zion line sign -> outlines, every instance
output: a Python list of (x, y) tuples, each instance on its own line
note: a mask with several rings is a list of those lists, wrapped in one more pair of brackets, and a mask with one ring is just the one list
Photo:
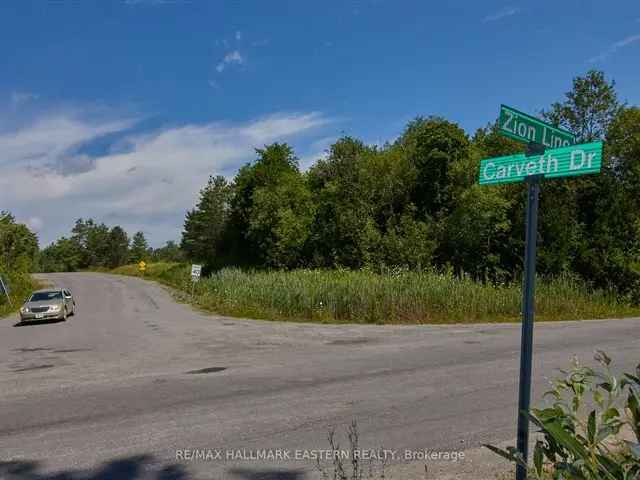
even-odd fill
[(518, 141), (540, 144), (547, 148), (556, 148), (575, 144), (575, 134), (549, 124), (527, 114), (505, 105), (501, 105), (498, 123), (499, 130), (502, 135), (506, 136)]

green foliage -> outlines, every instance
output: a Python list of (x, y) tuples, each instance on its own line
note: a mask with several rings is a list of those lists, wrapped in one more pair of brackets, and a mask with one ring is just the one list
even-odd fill
[(15, 218), (8, 212), (0, 211), (0, 276), (9, 288), (11, 301), (7, 299), (4, 292), (0, 293), (0, 318), (17, 309), (34, 285), (29, 273), (37, 266), (38, 252), (38, 243), (37, 236), (32, 232), (24, 224), (16, 223)]
[(131, 261), (135, 263), (146, 260), (150, 257), (150, 250), (145, 236), (143, 232), (139, 231), (134, 234), (132, 241), (131, 246), (129, 253), (129, 257)]
[(127, 233), (119, 226), (115, 226), (110, 231), (108, 237), (108, 246), (107, 267), (114, 268), (120, 265), (127, 263), (129, 256), (129, 241)]
[(70, 237), (62, 237), (48, 246), (40, 252), (39, 265), (40, 270), (44, 272), (63, 272), (87, 269), (109, 269), (125, 265), (132, 261), (148, 260), (153, 259), (158, 260), (179, 261), (183, 259), (183, 254), (175, 242), (169, 242), (163, 247), (155, 250), (149, 247), (143, 232), (137, 232), (134, 236), (130, 246), (129, 237), (123, 228), (117, 225), (111, 228), (102, 223), (98, 224), (92, 219), (78, 219), (75, 224)]
[(40, 267), (42, 271), (46, 272), (75, 271), (81, 268), (86, 268), (82, 248), (77, 239), (63, 237), (58, 240), (41, 251), (41, 258)]
[(221, 255), (226, 255), (225, 248), (232, 245), (225, 245), (225, 236), (228, 226), (232, 188), (223, 176), (209, 177), (207, 185), (201, 190), (198, 202), (195, 208), (187, 213), (184, 224), (181, 244), (181, 248), (190, 259), (212, 265), (219, 264)]
[[(394, 268), (449, 270), (495, 284), (518, 281), (521, 276), (526, 192), (523, 184), (477, 186), (477, 169), (481, 159), (523, 152), (524, 145), (499, 135), (496, 123), (477, 130), (471, 140), (459, 126), (440, 117), (419, 117), (411, 121), (397, 141), (373, 148), (352, 137), (339, 138), (306, 173), (300, 173), (294, 152), (288, 144), (275, 143), (257, 151), (256, 161), (241, 168), (231, 184), (221, 177), (212, 178), (202, 191), (196, 208), (187, 214), (181, 246), (188, 258), (208, 264), (207, 272), (230, 265), (253, 268), (368, 268), (379, 272)], [(640, 109), (620, 106), (613, 82), (608, 82), (603, 73), (592, 71), (574, 80), (572, 89), (543, 116), (552, 122), (575, 131), (581, 142), (607, 137), (603, 175), (544, 181), (540, 198), (538, 271), (547, 277), (576, 273), (595, 288), (614, 291), (625, 299), (640, 303)]]
[(7, 271), (0, 268), (0, 275), (5, 283), (9, 285), (11, 302), (9, 301), (4, 294), (0, 294), (0, 319), (13, 312), (18, 310), (24, 301), (33, 290), (38, 287), (37, 283), (32, 279), (31, 275), (25, 272), (17, 271)]
[[(201, 279), (195, 286), (195, 297), (189, 299), (199, 306), (219, 314), (271, 320), (282, 320), (349, 323), (460, 323), (514, 321), (519, 318), (521, 302), (520, 284), (507, 284), (498, 286), (477, 282), (467, 276), (456, 276), (452, 272), (440, 273), (429, 271), (417, 272), (404, 269), (394, 269), (382, 274), (367, 270), (336, 269), (332, 270), (302, 269), (287, 271), (278, 270), (249, 272), (231, 268), (225, 268)], [(538, 320), (559, 320), (591, 318), (637, 314), (638, 310), (618, 301), (606, 292), (592, 290), (580, 280), (570, 276), (562, 276), (548, 281), (540, 280), (536, 308)], [(156, 279), (190, 294), (191, 289), (189, 264), (148, 264), (145, 278)], [(140, 276), (136, 265), (117, 268), (114, 273)]]
[[(528, 478), (540, 480), (548, 479), (561, 480), (632, 480), (640, 477), (640, 364), (634, 374), (629, 373), (618, 376), (611, 369), (611, 359), (603, 352), (598, 352), (596, 359), (600, 365), (596, 368), (587, 367), (575, 362), (569, 371), (563, 371), (561, 376), (554, 380), (552, 389), (545, 394), (550, 404), (545, 408), (531, 410), (530, 419), (540, 430), (542, 438), (536, 442), (533, 454), (533, 465), (529, 469)], [(521, 465), (525, 465), (521, 456), (513, 448), (502, 450), (489, 446), (491, 450)]]
[(410, 162), (416, 169), (417, 177), (412, 189), (412, 198), (417, 207), (427, 216), (435, 216), (449, 206), (452, 184), (450, 174), (450, 169), (452, 165), (469, 155), (469, 141), (464, 131), (457, 125), (441, 118), (433, 117), (426, 119), (419, 117), (409, 123), (404, 133), (396, 143), (402, 150)]
[(172, 241), (167, 241), (164, 246), (153, 250), (151, 257), (152, 262), (181, 262), (185, 260), (185, 256), (184, 252), (176, 242)]
[(258, 159), (252, 164), (248, 164), (241, 168), (235, 178), (229, 223), (229, 252), (233, 258), (244, 258), (246, 263), (279, 266), (292, 266), (298, 261), (306, 240), (310, 220), (313, 216), (312, 205), (298, 168), (298, 161), (289, 145), (275, 143), (257, 151)]
[(313, 263), (318, 266), (327, 266), (340, 265), (355, 268), (362, 266), (366, 262), (370, 240), (376, 236), (372, 214), (372, 206), (369, 199), (371, 192), (366, 189), (361, 176), (366, 173), (366, 169), (361, 167), (365, 157), (372, 151), (358, 140), (346, 136), (332, 145), (327, 158), (319, 161), (311, 169), (308, 175), (308, 180), (317, 209), (316, 217), (312, 229)]
[(36, 235), (28, 229), (26, 225), (15, 222), (14, 217), (8, 212), (0, 211), (0, 269), (7, 271), (17, 271), (28, 272), (32, 270), (37, 259), (38, 255), (38, 240)]
[(109, 228), (103, 223), (97, 224), (91, 219), (85, 220), (81, 218), (77, 220), (72, 230), (72, 235), (71, 239), (74, 243), (70, 245), (79, 245), (80, 262), (83, 269), (92, 266), (103, 267), (107, 267), (109, 255)]
[[(245, 237), (262, 252), (264, 265), (275, 267), (294, 267), (300, 264), (308, 238), (311, 224), (315, 214), (315, 208), (309, 191), (299, 170), (291, 149), (286, 145), (275, 144), (259, 151), (260, 158), (254, 167), (254, 173), (257, 179), (252, 195), (252, 202), (246, 216), (248, 223)], [(278, 170), (268, 173), (268, 164), (286, 166)]]
[[(455, 200), (451, 214), (446, 221), (446, 237), (447, 256), (459, 272), (468, 272), (476, 278), (487, 279), (497, 281), (510, 279), (510, 273), (504, 270), (506, 252), (504, 247), (509, 245), (509, 237), (512, 231), (512, 225), (509, 214), (513, 207), (513, 201), (504, 194), (504, 189), (496, 188), (487, 188), (477, 185), (473, 185), (461, 193)], [(471, 236), (468, 232), (475, 232)]]
[(567, 92), (564, 102), (555, 102), (549, 112), (543, 112), (544, 117), (551, 122), (567, 129), (575, 134), (579, 143), (584, 143), (604, 139), (610, 124), (619, 113), (622, 107), (618, 101), (615, 89), (615, 82), (607, 82), (604, 73), (600, 71), (590, 70), (585, 76), (574, 78), (572, 91)]

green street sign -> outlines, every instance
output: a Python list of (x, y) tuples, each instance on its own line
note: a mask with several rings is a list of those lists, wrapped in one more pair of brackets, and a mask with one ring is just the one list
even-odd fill
[(597, 173), (601, 170), (603, 142), (598, 142), (583, 144), (546, 150), (542, 155), (527, 156), (522, 154), (486, 159), (481, 161), (479, 179), (479, 184), (497, 184), (523, 181), (526, 177), (534, 175), (542, 175), (546, 178), (553, 178)]
[(499, 120), (499, 130), (502, 135), (507, 136), (515, 140), (528, 143), (532, 142), (543, 145), (548, 148), (555, 148), (567, 146), (575, 144), (575, 135), (568, 131), (560, 129), (527, 114), (514, 109), (505, 105), (501, 105)]

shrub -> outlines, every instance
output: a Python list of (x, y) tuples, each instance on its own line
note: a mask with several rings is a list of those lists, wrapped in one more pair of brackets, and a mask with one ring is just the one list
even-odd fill
[(546, 479), (563, 480), (636, 480), (640, 478), (640, 364), (636, 369), (635, 375), (630, 372), (616, 377), (611, 368), (611, 359), (603, 352), (598, 352), (595, 357), (600, 366), (594, 369), (574, 362), (570, 371), (562, 371), (563, 376), (554, 380), (553, 387), (545, 396), (551, 398), (551, 405), (542, 409), (533, 409), (530, 415), (531, 422), (539, 428), (542, 438), (536, 442), (533, 454), (533, 465), (530, 469), (524, 463), (521, 455), (513, 448), (503, 450), (487, 445), (493, 451), (504, 457), (528, 468), (528, 478), (540, 480)]

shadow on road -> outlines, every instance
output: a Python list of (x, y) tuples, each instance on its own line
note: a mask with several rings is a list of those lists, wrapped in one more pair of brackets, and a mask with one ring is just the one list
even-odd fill
[(37, 320), (25, 322), (21, 321), (19, 321), (12, 326), (16, 327), (19, 327), (34, 326), (50, 324), (63, 323), (64, 321), (65, 320), (53, 319), (46, 319), (42, 320)]
[(150, 455), (139, 455), (112, 460), (92, 470), (70, 470), (54, 472), (43, 472), (41, 463), (36, 461), (24, 460), (4, 462), (0, 462), (0, 479), (5, 480), (130, 480), (188, 480), (190, 477), (184, 467), (178, 464), (163, 464)]
[(305, 476), (304, 471), (300, 470), (275, 469), (269, 470), (258, 470), (237, 468), (229, 470), (229, 474), (243, 480), (303, 480)]
[[(67, 470), (54, 472), (44, 471), (41, 462), (30, 460), (21, 460), (4, 462), (0, 461), (0, 479), (5, 480), (164, 480), (192, 480), (193, 478), (182, 465), (175, 463), (164, 463), (150, 455), (140, 455), (120, 458), (107, 462), (92, 470)], [(258, 469), (232, 468), (225, 473), (213, 478), (245, 480), (304, 480), (305, 474), (303, 470), (274, 469)]]

